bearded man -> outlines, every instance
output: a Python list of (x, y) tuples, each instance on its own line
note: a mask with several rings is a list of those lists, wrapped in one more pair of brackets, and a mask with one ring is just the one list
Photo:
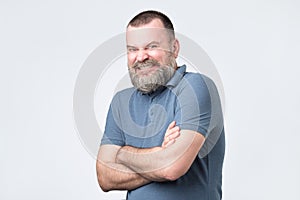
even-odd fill
[[(107, 115), (105, 131), (101, 143), (96, 166), (99, 185), (103, 191), (120, 190), (127, 190), (127, 200), (174, 200), (189, 199), (218, 200), (222, 198), (222, 169), (224, 154), (224, 135), (222, 111), (218, 93), (213, 81), (201, 74), (186, 72), (186, 66), (177, 66), (176, 60), (180, 50), (179, 42), (175, 37), (173, 25), (167, 16), (157, 11), (145, 11), (135, 16), (129, 23), (126, 30), (127, 56), (129, 74), (134, 87), (120, 91), (113, 98)], [(210, 144), (214, 148), (207, 148)]]

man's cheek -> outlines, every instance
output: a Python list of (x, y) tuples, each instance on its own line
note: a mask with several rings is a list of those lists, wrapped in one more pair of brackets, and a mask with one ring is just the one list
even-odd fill
[(127, 62), (129, 66), (132, 66), (134, 64), (135, 60), (135, 59), (134, 55), (130, 54), (127, 54)]

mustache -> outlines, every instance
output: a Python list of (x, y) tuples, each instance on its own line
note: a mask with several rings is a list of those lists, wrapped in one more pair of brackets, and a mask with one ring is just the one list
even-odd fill
[(160, 63), (157, 61), (153, 59), (149, 59), (141, 62), (139, 61), (135, 63), (134, 64), (132, 67), (134, 69), (138, 69), (149, 68), (155, 66), (156, 66), (160, 67)]

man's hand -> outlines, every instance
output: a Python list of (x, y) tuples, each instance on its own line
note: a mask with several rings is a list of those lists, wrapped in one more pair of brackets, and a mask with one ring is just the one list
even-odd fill
[(174, 126), (176, 125), (176, 122), (174, 121), (172, 121), (169, 125), (166, 131), (164, 138), (164, 140), (161, 146), (162, 148), (166, 148), (171, 145), (175, 143), (177, 137), (178, 138), (180, 135), (180, 128), (178, 126)]

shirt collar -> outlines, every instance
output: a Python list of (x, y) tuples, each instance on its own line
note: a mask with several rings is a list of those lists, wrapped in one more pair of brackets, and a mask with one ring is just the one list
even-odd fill
[(178, 68), (175, 72), (175, 73), (171, 79), (167, 82), (166, 86), (169, 87), (169, 86), (174, 87), (180, 82), (183, 76), (186, 71), (186, 65), (182, 65), (182, 66)]

